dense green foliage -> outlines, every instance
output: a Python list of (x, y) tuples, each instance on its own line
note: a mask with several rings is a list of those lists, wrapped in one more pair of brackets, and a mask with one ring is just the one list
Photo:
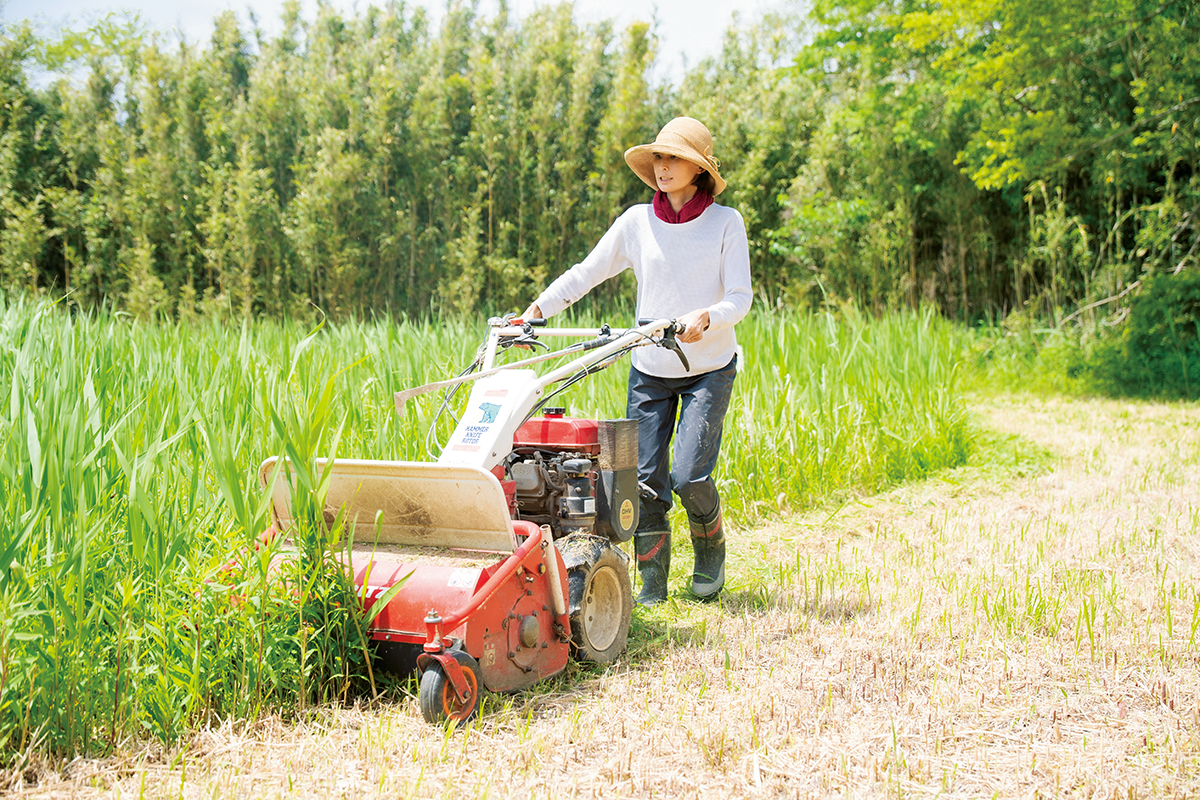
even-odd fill
[(1117, 340), (1102, 347), (1096, 355), (1094, 370), (1118, 392), (1133, 395), (1149, 394), (1194, 399), (1200, 396), (1200, 272), (1190, 270), (1177, 276), (1151, 275), (1146, 279), (1142, 292), (1136, 296), (1130, 305), (1129, 319)]
[[(275, 37), (221, 14), (207, 43), (186, 43), (109, 18), (86, 31), (43, 37), (17, 24), (0, 30), (0, 285), (61, 294), (88, 308), (104, 302), (141, 316), (255, 312), (294, 317), (311, 301), (333, 315), (515, 309), (588, 250), (620, 210), (650, 194), (623, 164), (622, 151), (680, 112), (698, 116), (711, 126), (730, 189), (722, 198), (746, 217), (758, 292), (767, 302), (812, 302), (831, 296), (873, 308), (934, 303), (950, 316), (976, 320), (1026, 308), (1055, 321), (1074, 308), (1115, 295), (1145, 274), (1190, 268), (1198, 259), (1200, 67), (1194, 0), (1073, 0), (1049, 6), (1032, 0), (961, 0), (935, 7), (909, 0), (817, 0), (806, 20), (774, 15), (729, 30), (722, 53), (690, 70), (679, 87), (653, 84), (656, 38), (650, 26), (579, 25), (569, 4), (540, 8), (521, 20), (502, 10), (490, 19), (454, 0), (435, 31), (420, 10), (393, 3), (346, 18), (326, 5), (309, 21), (290, 3)], [(628, 298), (629, 282), (617, 282), (599, 292), (601, 304)]]
[[(320, 475), (301, 468), (297, 495), (312, 501), (308, 524), (293, 538), (301, 553), (279, 580), (267, 570), (276, 549), (260, 547), (258, 536), (267, 526), (269, 495), (259, 488), (255, 467), (269, 455), (284, 453), (303, 466), (315, 455), (425, 460), (425, 432), (438, 401), (410, 401), (403, 418), (394, 411), (392, 391), (454, 373), (473, 358), (481, 326), (371, 323), (328, 326), (311, 335), (292, 323), (262, 322), (229, 329), (216, 321), (145, 323), (105, 312), (71, 314), (42, 302), (17, 301), (0, 306), (0, 383), (12, 387), (0, 411), (0, 748), (4, 761), (32, 747), (65, 754), (102, 751), (134, 734), (172, 739), (193, 726), (224, 718), (250, 719), (267, 709), (291, 714), (311, 703), (346, 697), (371, 687), (355, 601), (336, 560), (344, 530), (324, 524)], [(823, 314), (755, 314), (739, 327), (748, 357), (736, 385), (720, 475), (728, 519), (742, 525), (785, 504), (807, 504), (833, 493), (915, 477), (963, 461), (971, 439), (955, 384), (953, 331), (934, 314), (901, 314), (874, 321), (849, 311), (839, 317)], [(622, 364), (561, 395), (574, 414), (611, 418), (624, 412), (626, 370)]]
[(1108, 325), (1050, 328), (1033, 324), (1030, 315), (1011, 315), (999, 329), (984, 328), (978, 332), (971, 379), (996, 388), (1026, 388), (1045, 393), (1099, 394), (1160, 399), (1200, 399), (1200, 273), (1189, 269), (1177, 275), (1155, 274), (1144, 279), (1122, 318), (1108, 320)]
[(1200, 89), (1195, 3), (1109, 0), (1047, 4), (1021, 0), (961, 0), (936, 6), (905, 0), (897, 2), (818, 0), (814, 7), (816, 42), (799, 57), (811, 74), (823, 70), (833, 99), (791, 196), (797, 213), (787, 229), (800, 260), (845, 275), (846, 292), (885, 302), (924, 296), (950, 312), (969, 316), (1026, 307), (1055, 322), (1067, 309), (1116, 294), (1143, 273), (1196, 266)]
[[(5, 138), (0, 182), (5, 186), (5, 283), (73, 290), (85, 305), (117, 298), (134, 313), (190, 313), (214, 304), (242, 312), (293, 313), (310, 300), (332, 313), (377, 308), (409, 311), (472, 309), (485, 296), (491, 305), (515, 304), (550, 270), (582, 253), (634, 192), (636, 178), (618, 166), (624, 142), (644, 137), (652, 127), (644, 75), (649, 62), (646, 26), (635, 26), (618, 38), (607, 25), (584, 31), (572, 21), (569, 7), (546, 9), (524, 24), (476, 18), (467, 5), (449, 8), (440, 30), (431, 33), (422, 14), (395, 4), (347, 20), (325, 6), (311, 22), (300, 19), (296, 3), (288, 6), (281, 35), (252, 43), (230, 12), (218, 17), (209, 46), (170, 45), (161, 37), (110, 22), (54, 42), (40, 42), (22, 29), (4, 36)], [(30, 89), (21, 66), (35, 57), (77, 71), (41, 92)]]

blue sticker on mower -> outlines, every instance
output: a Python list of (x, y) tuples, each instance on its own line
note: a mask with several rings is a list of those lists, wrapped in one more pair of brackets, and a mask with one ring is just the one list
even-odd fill
[(479, 407), (483, 414), (479, 424), (487, 424), (494, 423), (501, 406), (497, 404), (484, 402)]

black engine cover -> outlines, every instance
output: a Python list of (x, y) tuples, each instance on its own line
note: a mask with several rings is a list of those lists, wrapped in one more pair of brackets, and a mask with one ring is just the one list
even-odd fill
[(638, 523), (640, 507), (637, 476), (638, 439), (636, 421), (628, 419), (600, 421), (598, 427), (600, 450), (596, 486), (596, 533), (615, 542), (625, 542), (632, 538)]
[(625, 542), (632, 538), (638, 524), (640, 507), (636, 468), (622, 470), (601, 470), (597, 471), (596, 494), (596, 533), (615, 542)]

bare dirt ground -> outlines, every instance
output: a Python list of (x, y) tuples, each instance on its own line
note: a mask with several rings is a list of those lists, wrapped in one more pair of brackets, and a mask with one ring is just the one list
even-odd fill
[[(649, 613), (637, 612), (628, 658), (607, 671), (578, 669), (516, 697), (488, 697), (479, 721), (456, 734), (424, 724), (414, 699), (401, 695), (351, 709), (324, 709), (306, 722), (233, 725), (201, 733), (174, 752), (150, 750), (60, 766), (20, 792), (28, 796), (131, 797), (470, 797), (977, 796), (1180, 797), (1200, 795), (1200, 539), (1200, 409), (1190, 406), (1017, 397), (978, 401), (976, 415), (997, 438), (972, 465), (930, 480), (734, 535), (731, 581), (722, 605), (697, 605), (681, 597)], [(674, 586), (683, 586), (691, 558), (686, 546), (676, 550)]]

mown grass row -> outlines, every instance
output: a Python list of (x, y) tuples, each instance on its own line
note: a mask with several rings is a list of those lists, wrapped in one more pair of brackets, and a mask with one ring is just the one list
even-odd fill
[[(483, 331), (482, 321), (423, 324), (368, 322), (309, 329), (285, 323), (146, 325), (108, 314), (70, 316), (49, 303), (15, 300), (0, 305), (0, 385), (11, 387), (0, 408), (0, 750), (9, 765), (31, 750), (60, 753), (103, 752), (146, 734), (169, 741), (216, 718), (252, 718), (265, 710), (291, 712), (347, 696), (372, 684), (351, 588), (333, 560), (340, 532), (325, 530), (318, 512), (298, 538), (303, 557), (284, 581), (267, 579), (272, 550), (257, 545), (269, 513), (255, 476), (257, 463), (275, 453), (307, 465), (314, 456), (421, 459), (433, 402), (414, 402), (402, 418), (392, 410), (393, 390), (446, 376), (468, 362)], [(953, 330), (930, 314), (901, 314), (875, 321), (850, 311), (837, 314), (755, 314), (738, 327), (746, 354), (727, 428), (721, 479), (729, 518), (746, 523), (783, 503), (806, 504), (835, 491), (915, 477), (963, 461), (971, 439), (955, 389)], [(625, 371), (622, 365), (563, 395), (563, 404), (581, 414), (611, 417), (623, 414)], [(301, 468), (299, 486), (319, 510), (321, 475)]]

